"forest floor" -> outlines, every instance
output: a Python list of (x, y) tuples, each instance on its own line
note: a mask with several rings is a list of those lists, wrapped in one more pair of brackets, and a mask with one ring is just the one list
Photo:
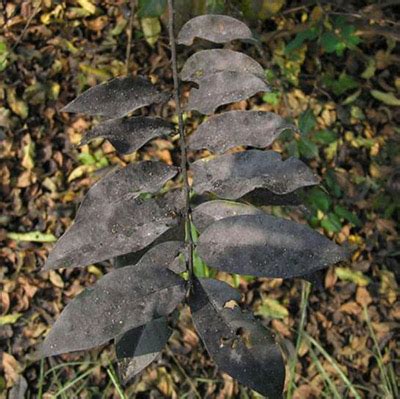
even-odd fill
[[(400, 217), (400, 105), (399, 2), (321, 2), (289, 2), (250, 24), (261, 43), (261, 51), (249, 44), (234, 43), (231, 47), (244, 50), (263, 64), (274, 91), (225, 108), (270, 110), (295, 121), (302, 133), (281, 137), (272, 148), (282, 154), (300, 157), (322, 177), (321, 188), (309, 191), (305, 206), (299, 209), (271, 207), (265, 210), (306, 222), (338, 243), (349, 242), (355, 248), (350, 262), (325, 271), (313, 287), (300, 280), (238, 278), (220, 273), (219, 277), (239, 287), (243, 295), (243, 305), (253, 310), (265, 325), (275, 330), (286, 356), (288, 376), (286, 383), (287, 398), (392, 398), (399, 397), (400, 263), (399, 221)], [(155, 19), (132, 18), (132, 45), (127, 63), (127, 37), (130, 31), (129, 2), (113, 1), (17, 0), (0, 4), (0, 164), (1, 200), (0, 230), (1, 252), (0, 275), (0, 398), (68, 398), (170, 397), (233, 398), (259, 397), (219, 371), (207, 355), (192, 326), (189, 311), (184, 307), (163, 355), (125, 388), (120, 385), (112, 346), (37, 361), (36, 350), (65, 305), (85, 287), (93, 285), (110, 267), (106, 262), (74, 270), (40, 271), (55, 241), (72, 222), (79, 203), (96, 178), (115, 165), (123, 165), (136, 160), (159, 159), (170, 164), (180, 162), (176, 138), (155, 139), (133, 155), (119, 157), (110, 143), (101, 139), (81, 147), (75, 146), (94, 121), (90, 118), (58, 112), (80, 92), (111, 77), (125, 75), (127, 65), (130, 74), (148, 76), (161, 90), (172, 90), (168, 40), (161, 16), (162, 31), (153, 38), (143, 36), (143, 25), (157, 26)], [(176, 120), (173, 101), (152, 107), (143, 112)], [(198, 114), (186, 113), (188, 134), (202, 121)], [(188, 1), (177, 17), (185, 19), (192, 9)], [(192, 50), (179, 48), (181, 66)], [(191, 161), (204, 155), (200, 152), (189, 154)], [(190, 86), (183, 86), (185, 98)]]

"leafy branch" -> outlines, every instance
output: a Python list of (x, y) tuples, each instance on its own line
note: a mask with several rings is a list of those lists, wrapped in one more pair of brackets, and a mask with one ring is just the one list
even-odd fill
[[(186, 142), (180, 95), (176, 44), (192, 46), (198, 38), (220, 45), (235, 40), (254, 41), (251, 30), (239, 20), (223, 15), (204, 15), (188, 20), (175, 39), (173, 1), (168, 0), (171, 55), (181, 154), (181, 168), (155, 161), (141, 161), (110, 172), (92, 187), (82, 202), (74, 223), (59, 240), (48, 258), (45, 269), (80, 267), (113, 258), (114, 269), (68, 304), (43, 343), (42, 354), (46, 356), (86, 349), (114, 340), (120, 372), (125, 384), (157, 358), (171, 335), (167, 320), (184, 300), (189, 305), (195, 327), (218, 367), (245, 385), (268, 397), (281, 398), (285, 379), (283, 356), (273, 334), (248, 312), (240, 309), (240, 292), (222, 281), (197, 277), (193, 268), (194, 257), (199, 256), (209, 267), (229, 273), (274, 278), (303, 277), (346, 259), (348, 252), (307, 226), (270, 215), (255, 205), (300, 205), (302, 191), (319, 183), (319, 179), (301, 160), (294, 158), (282, 159), (280, 154), (267, 149), (283, 130), (296, 129), (274, 113), (257, 111), (229, 111), (210, 116)], [(159, 92), (145, 77), (126, 77), (114, 79), (85, 91), (61, 111), (103, 116), (105, 119), (81, 140), (85, 143), (98, 136), (108, 139), (121, 154), (136, 151), (153, 138), (174, 132), (170, 123), (159, 118), (134, 116), (136, 109), (169, 100), (169, 94)], [(198, 84), (191, 89), (186, 109), (209, 116), (223, 106), (270, 90), (261, 66), (248, 56), (232, 50), (216, 49), (197, 52), (185, 62), (180, 78)], [(188, 165), (187, 151), (205, 148), (215, 154)], [(165, 190), (166, 183), (177, 177), (183, 181), (183, 189)], [(200, 236), (195, 244), (192, 235), (192, 220)], [(193, 185), (189, 184), (188, 167), (193, 174)], [(197, 198), (198, 207), (190, 204), (191, 197)], [(247, 148), (243, 151), (231, 153), (234, 147)], [(189, 271), (189, 284), (182, 276)]]

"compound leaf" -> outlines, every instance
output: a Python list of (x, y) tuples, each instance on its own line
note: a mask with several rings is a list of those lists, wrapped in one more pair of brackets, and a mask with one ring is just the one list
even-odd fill
[(200, 236), (197, 251), (201, 258), (210, 266), (226, 272), (272, 278), (290, 278), (302, 276), (316, 271), (337, 263), (346, 259), (348, 254), (346, 250), (307, 226), (265, 214), (263, 215), (247, 215), (235, 216), (220, 220), (209, 226)]
[(212, 49), (210, 50), (202, 50), (192, 55), (186, 62), (181, 72), (181, 79), (185, 81), (192, 81), (198, 83), (206, 76), (219, 72), (226, 71), (230, 71), (250, 73), (264, 79), (264, 71), (260, 64), (250, 57), (242, 53), (226, 49)]
[(235, 202), (222, 200), (215, 200), (213, 201), (205, 202), (195, 208), (192, 214), (194, 225), (199, 232), (203, 232), (207, 227), (216, 221), (232, 216), (243, 215), (251, 215), (264, 214), (263, 211), (253, 206)]
[(195, 38), (201, 38), (216, 43), (226, 43), (233, 40), (242, 39), (252, 39), (252, 33), (246, 24), (234, 18), (223, 15), (202, 15), (194, 18), (185, 23), (185, 24), (180, 31), (177, 38), (177, 43), (188, 46), (192, 45)]
[(118, 368), (124, 384), (128, 383), (132, 378), (144, 369), (158, 357), (171, 335), (172, 331), (168, 326), (166, 317), (162, 317), (151, 321), (144, 325), (130, 330), (116, 339), (116, 353), (118, 360)]
[(259, 92), (264, 92), (269, 91), (269, 87), (264, 80), (252, 74), (240, 72), (228, 71), (223, 71), (205, 77), (199, 80), (199, 89), (191, 88), (189, 99), (187, 106), (188, 110), (196, 110), (201, 113), (208, 115), (213, 113), (219, 106), (247, 99)]
[(272, 151), (251, 150), (232, 154), (227, 154), (210, 160), (204, 159), (194, 162), (192, 166), (194, 186), (194, 191), (199, 194), (207, 192), (211, 192), (224, 199), (237, 199), (242, 197), (257, 188), (267, 189), (274, 194), (283, 195), (293, 192), (299, 188), (318, 184), (319, 180), (307, 166), (301, 161), (295, 158), (290, 158), (283, 162), (279, 154)]
[(270, 332), (265, 328), (248, 312), (242, 312), (238, 306), (232, 306), (233, 301), (237, 301), (241, 298), (237, 291), (222, 281), (205, 279), (195, 279), (194, 284), (194, 293), (190, 298), (189, 302), (195, 327), (203, 341), (209, 353), (220, 369), (250, 388), (270, 398), (281, 398), (282, 394), (285, 376), (285, 369), (281, 353)]
[(119, 77), (93, 87), (84, 92), (62, 109), (61, 112), (82, 113), (89, 115), (99, 115), (108, 118), (119, 118), (142, 107), (155, 103), (166, 101), (170, 96), (160, 92), (146, 79), (142, 77)]
[(97, 126), (87, 133), (85, 135), (80, 144), (83, 145), (96, 138), (101, 137), (108, 139), (120, 154), (128, 154), (138, 150), (149, 141), (155, 138), (172, 133), (174, 130), (174, 125), (160, 118), (140, 117), (134, 117), (109, 120)]
[(180, 191), (169, 192), (163, 197), (144, 199), (139, 197), (124, 199), (114, 203), (109, 203), (104, 198), (87, 217), (78, 219), (74, 223), (60, 239), (51, 253), (45, 266), (45, 270), (63, 267), (80, 267), (121, 255), (142, 250), (164, 234), (181, 224), (181, 213), (185, 199)]
[(106, 343), (109, 340), (132, 329), (145, 324), (154, 319), (170, 314), (185, 297), (185, 281), (171, 271), (157, 264), (152, 263), (149, 258), (145, 258), (136, 265), (113, 270), (97, 282), (93, 287), (86, 289), (67, 305), (43, 343), (42, 352), (43, 356), (50, 356), (73, 351), (83, 350)]
[(199, 150), (205, 148), (217, 153), (222, 153), (233, 147), (244, 145), (259, 148), (267, 148), (278, 137), (281, 132), (287, 129), (293, 129), (294, 126), (286, 122), (283, 118), (276, 114), (271, 112), (253, 111), (229, 111), (209, 118), (206, 122), (202, 123), (198, 128), (195, 133), (190, 136), (188, 143), (189, 147), (194, 150)]

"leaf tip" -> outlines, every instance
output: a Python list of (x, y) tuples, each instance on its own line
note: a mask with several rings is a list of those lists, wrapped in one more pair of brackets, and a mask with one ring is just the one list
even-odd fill
[(78, 144), (76, 144), (76, 147), (78, 147), (88, 144), (90, 140), (90, 138), (86, 136), (82, 137)]
[(340, 254), (342, 258), (341, 261), (345, 261), (351, 258), (352, 254), (356, 249), (356, 247), (347, 242), (346, 242), (339, 246), (340, 250)]
[(59, 112), (70, 113), (74, 113), (75, 111), (73, 105), (74, 101), (73, 101), (69, 103), (60, 109)]
[(42, 269), (42, 271), (48, 271), (57, 269), (61, 267), (67, 267), (69, 266), (69, 262), (64, 259), (57, 259), (53, 254), (54, 250), (49, 256), (44, 265)]
[(48, 271), (52, 270), (52, 268), (48, 261), (47, 261), (42, 268), (41, 271)]
[(44, 341), (40, 344), (36, 353), (36, 354), (39, 358), (40, 359), (44, 359), (44, 358), (56, 355), (55, 351), (55, 347), (51, 342), (52, 329), (49, 334), (45, 337)]

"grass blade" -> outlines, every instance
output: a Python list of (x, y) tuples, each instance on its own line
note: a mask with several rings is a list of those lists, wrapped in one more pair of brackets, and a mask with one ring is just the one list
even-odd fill
[(295, 371), (296, 365), (298, 361), (298, 353), (300, 349), (302, 341), (303, 333), (306, 321), (308, 301), (310, 290), (310, 283), (302, 280), (302, 287), (300, 309), (301, 314), (299, 326), (297, 338), (295, 356), (290, 360), (289, 369), (290, 379), (288, 383), (287, 394), (287, 399), (292, 399), (295, 386)]
[(117, 392), (121, 399), (127, 399), (119, 382), (116, 376), (115, 371), (112, 366), (111, 363), (108, 369), (107, 367), (107, 373), (109, 376)]
[(362, 399), (362, 398), (355, 388), (351, 382), (341, 369), (337, 363), (315, 339), (306, 332), (304, 330), (303, 335), (317, 350), (318, 350), (332, 366), (338, 374), (339, 376), (350, 391), (353, 395), (355, 399)]

